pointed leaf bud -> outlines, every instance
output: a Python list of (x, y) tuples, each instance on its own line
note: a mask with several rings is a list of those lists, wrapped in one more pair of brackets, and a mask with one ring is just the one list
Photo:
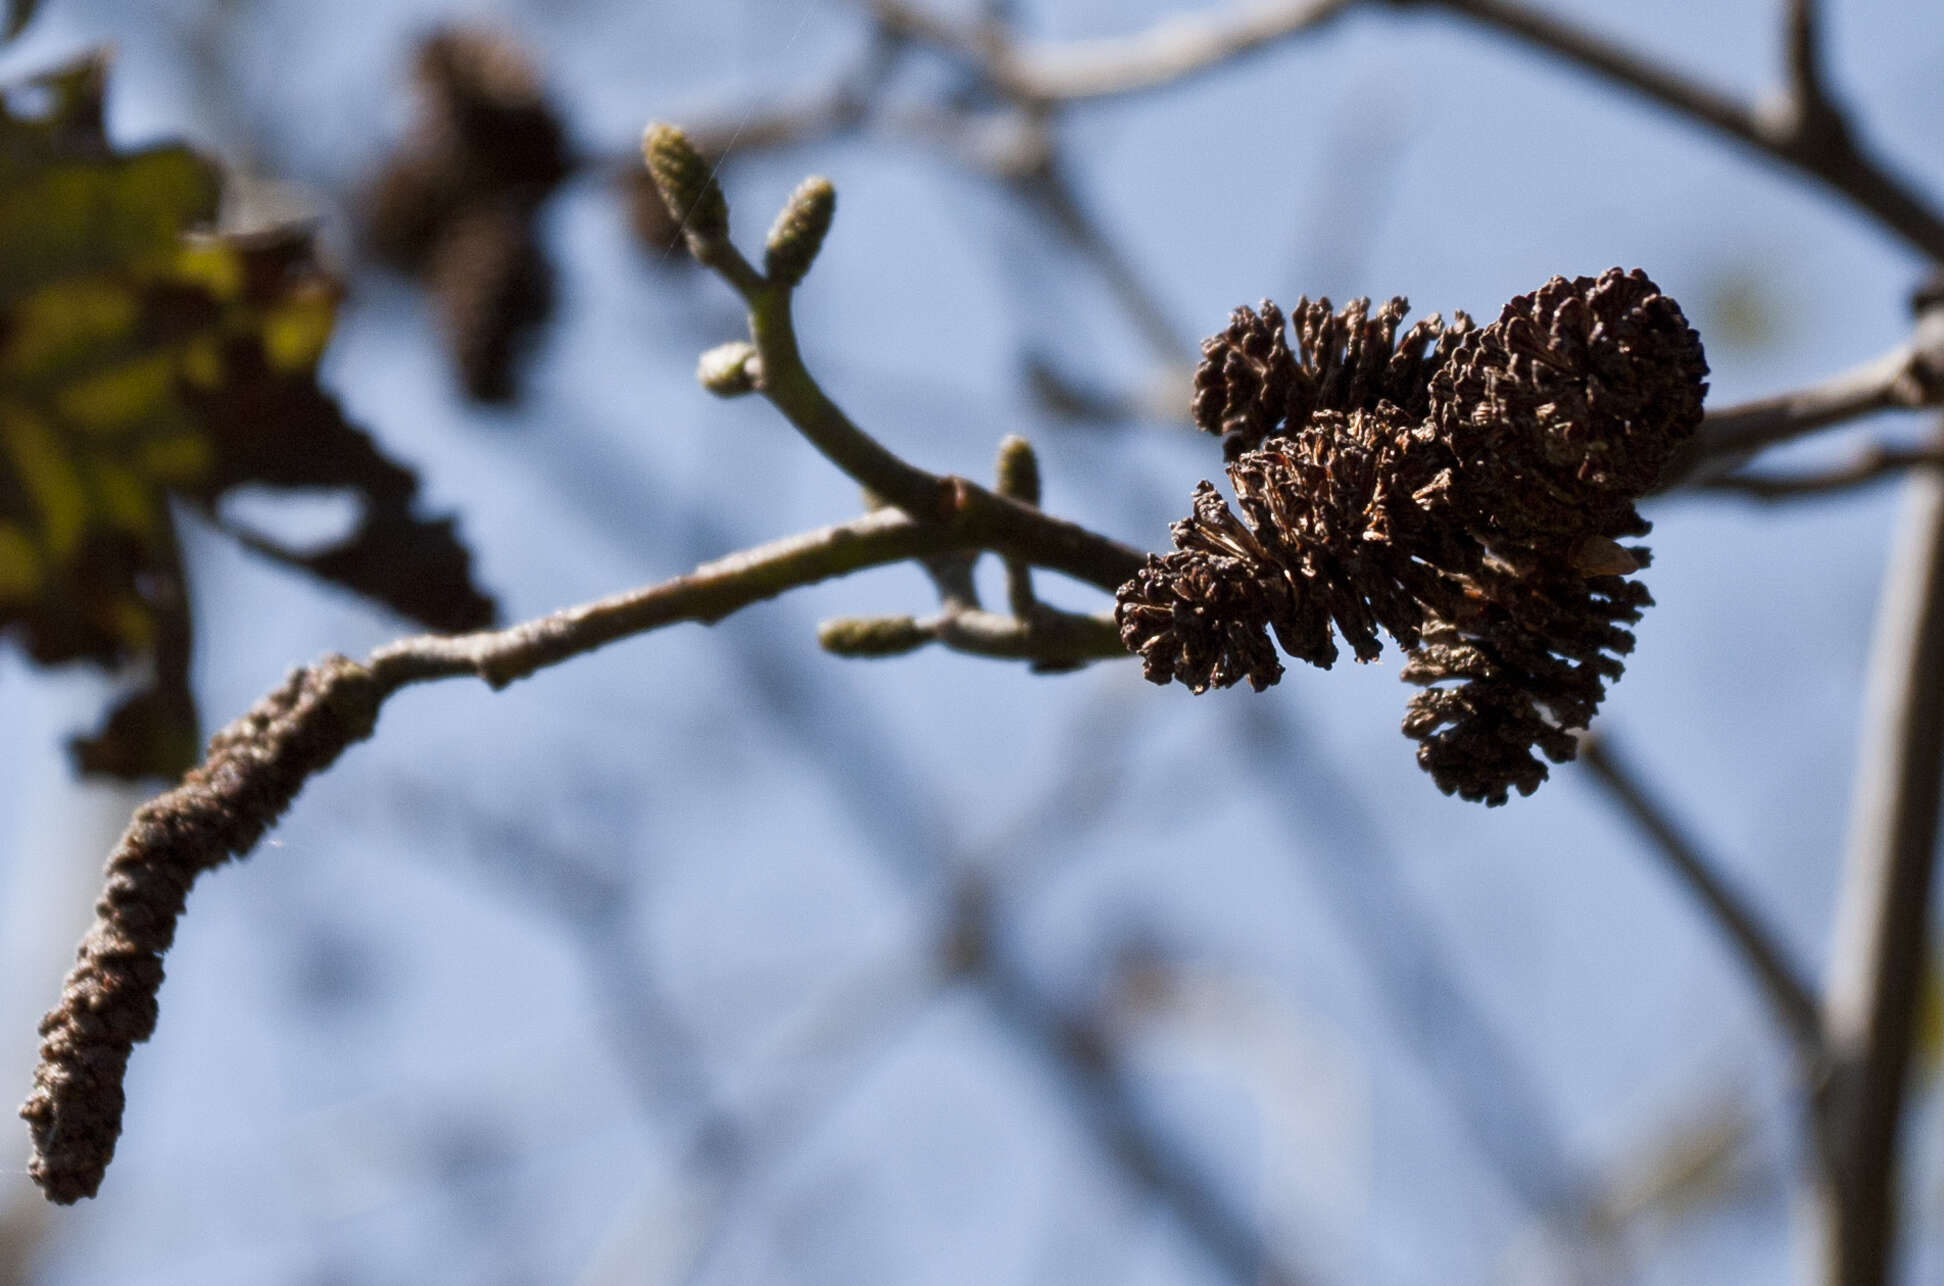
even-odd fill
[(755, 347), (747, 341), (731, 341), (705, 351), (699, 359), (697, 377), (703, 387), (716, 396), (726, 398), (744, 395), (754, 390), (759, 382), (761, 365)]
[(1000, 442), (996, 466), (996, 489), (1000, 494), (1034, 507), (1039, 507), (1041, 495), (1041, 482), (1036, 453), (1029, 441), (1019, 435), (1009, 435)]
[(803, 279), (820, 249), (833, 219), (836, 194), (829, 180), (820, 176), (811, 176), (798, 185), (784, 205), (769, 233), (766, 247), (765, 270), (771, 280), (785, 286), (794, 286)]
[(934, 634), (911, 616), (890, 615), (871, 617), (845, 617), (828, 620), (820, 625), (818, 636), (820, 646), (836, 655), (861, 658), (894, 656), (910, 652), (934, 640)]
[(648, 126), (642, 139), (645, 163), (671, 215), (690, 236), (712, 241), (727, 236), (729, 207), (708, 161), (696, 150), (682, 130), (672, 125), (658, 122)]

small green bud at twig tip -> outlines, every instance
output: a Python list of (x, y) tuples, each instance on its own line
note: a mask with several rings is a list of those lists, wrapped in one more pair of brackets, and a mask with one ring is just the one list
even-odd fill
[(716, 396), (726, 398), (744, 395), (754, 390), (760, 382), (761, 364), (755, 347), (747, 341), (731, 341), (706, 350), (699, 359), (697, 377), (703, 387)]
[(819, 625), (819, 645), (833, 654), (850, 657), (887, 657), (908, 653), (934, 640), (934, 633), (910, 616), (836, 617)]
[(794, 286), (803, 279), (819, 251), (833, 219), (836, 194), (829, 180), (819, 175), (804, 180), (789, 197), (769, 232), (766, 249), (765, 272), (772, 281), (785, 286)]
[(709, 162), (696, 150), (682, 130), (672, 125), (658, 122), (648, 125), (642, 140), (645, 163), (671, 215), (689, 236), (706, 241), (718, 240), (728, 234), (728, 205)]
[(1000, 442), (996, 465), (996, 489), (1001, 495), (1038, 508), (1041, 498), (1041, 482), (1036, 453), (1029, 441), (1019, 435), (1009, 435)]

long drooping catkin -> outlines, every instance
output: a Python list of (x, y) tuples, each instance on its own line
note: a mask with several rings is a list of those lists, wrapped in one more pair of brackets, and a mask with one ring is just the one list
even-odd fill
[(33, 1091), (21, 1109), (35, 1147), (29, 1171), (50, 1199), (66, 1204), (94, 1195), (116, 1147), (124, 1108), (123, 1078), (132, 1046), (153, 1034), (166, 953), (190, 889), (199, 873), (250, 850), (287, 807), (307, 780), (372, 731), (382, 694), (370, 671), (336, 654), (291, 674), (285, 683), (212, 738), (205, 759), (180, 785), (141, 807), (109, 859), (103, 893), (57, 1005), (40, 1023), (43, 1040)]

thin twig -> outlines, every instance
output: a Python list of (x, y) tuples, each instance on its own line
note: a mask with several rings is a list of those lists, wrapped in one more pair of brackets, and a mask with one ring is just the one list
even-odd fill
[(828, 397), (804, 364), (793, 327), (790, 287), (765, 279), (726, 238), (706, 239), (691, 235), (691, 247), (698, 260), (716, 271), (747, 301), (751, 337), (761, 363), (760, 391), (814, 447), (853, 479), (918, 520), (945, 525), (971, 538), (958, 545), (984, 548), (1065, 573), (1110, 591), (1135, 574), (1145, 554), (960, 477), (934, 475), (903, 460), (858, 426)]
[(989, 948), (996, 925), (973, 919), (967, 926), (964, 971), (998, 1016), (1012, 1029), (1025, 1037), (1028, 1050), (1037, 1056), (1073, 1112), (1106, 1147), (1123, 1172), (1174, 1211), (1227, 1277), (1252, 1286), (1293, 1286), (1309, 1277), (1268, 1245), (1259, 1227), (1243, 1216), (1146, 1123), (1113, 1040), (1097, 1023), (1067, 1013), (1019, 963)]
[[(1813, 14), (1805, 10), (1799, 28), (1792, 17), (1790, 43), (1795, 87), (1786, 111), (1766, 112), (1565, 20), (1508, 0), (1387, 0), (1395, 8), (1441, 8), (1560, 57), (1817, 179), (1865, 210), (1932, 261), (1944, 261), (1944, 219), (1932, 200), (1863, 149), (1812, 70), (1816, 46)], [(1023, 105), (1042, 105), (1151, 90), (1216, 69), (1286, 37), (1313, 29), (1355, 6), (1347, 0), (1314, 0), (1215, 13), (1213, 17), (1171, 20), (1132, 36), (1049, 46), (994, 49), (975, 32), (905, 0), (868, 0), (868, 9), (885, 28), (954, 53), (970, 62), (999, 92)], [(1800, 95), (1806, 66), (1810, 97)]]
[(1226, 68), (1289, 37), (1321, 27), (1357, 5), (1361, 0), (1282, 0), (1278, 3), (1244, 5), (1174, 16), (1133, 35), (1018, 48), (1007, 51), (994, 68), (996, 81), (1022, 99), (1045, 103), (1102, 98), (1173, 85), (1202, 74)]
[(1404, 880), (1380, 826), (1349, 773), (1298, 721), (1290, 703), (1248, 702), (1237, 761), (1254, 775), (1258, 796), (1277, 810), (1293, 856), (1304, 858), (1311, 880), (1349, 937), (1406, 1052), (1415, 1059), (1425, 1077), (1444, 1092), (1469, 1141), (1513, 1196), (1564, 1239), (1576, 1243), (1589, 1231), (1582, 1222), (1590, 1184), (1559, 1129), (1547, 1094), (1519, 1047), (1468, 984), (1466, 969)]
[(1664, 66), (1658, 59), (1628, 49), (1611, 40), (1547, 13), (1507, 0), (1393, 0), (1398, 8), (1441, 8), (1498, 31), (1633, 90), (1682, 116), (1690, 117), (1764, 152), (1775, 147), (1754, 110), (1731, 96)]
[(1041, 667), (1068, 668), (1093, 660), (1125, 658), (1128, 654), (1112, 616), (1065, 613), (1042, 606), (1027, 618), (979, 610), (947, 612), (918, 624), (940, 642), (956, 651), (995, 658), (1031, 660)]
[(1667, 69), (1658, 62), (1564, 20), (1508, 0), (1390, 0), (1399, 7), (1437, 7), (1472, 20), (1581, 67), (1728, 136), (1823, 183), (1864, 210), (1932, 262), (1944, 262), (1944, 218), (1931, 197), (1917, 189), (1864, 150), (1833, 106), (1813, 118), (1794, 111), (1765, 113), (1696, 80)]
[[(988, 1002), (993, 1015), (1048, 1071), (1080, 1122), (1132, 1186), (1174, 1214), (1186, 1234), (1236, 1286), (1295, 1282), (1306, 1278), (1287, 1253), (1271, 1248), (1235, 1195), (1206, 1176), (1144, 1109), (1108, 1035), (1035, 978), (1015, 943), (1026, 909), (988, 878), (965, 878), (972, 861), (948, 841), (940, 802), (913, 776), (909, 764), (891, 752), (867, 702), (830, 696), (823, 685), (800, 682), (800, 655), (765, 637), (751, 644), (763, 654), (742, 653), (751, 690), (771, 693), (776, 725), (802, 750), (807, 770), (823, 773), (870, 842), (867, 848), (910, 888), (950, 895), (951, 976)], [(1044, 797), (1028, 806), (1030, 814), (1046, 817), (1059, 831), (1038, 840), (1059, 852), (1058, 838), (1085, 829), (1084, 793), (1070, 786), (1070, 774), (1054, 774)]]
[(1807, 122), (1814, 119), (1841, 119), (1831, 96), (1824, 73), (1824, 43), (1822, 31), (1822, 12), (1819, 0), (1786, 0), (1784, 19), (1784, 40), (1790, 89), (1790, 106), (1801, 128), (1809, 128)]
[(1693, 485), (1700, 490), (1769, 502), (1832, 494), (1853, 490), (1913, 468), (1944, 465), (1944, 449), (1934, 446), (1903, 448), (1872, 443), (1848, 463), (1818, 472), (1785, 475), (1740, 473), (1704, 479)]
[(1815, 1125), (1822, 1172), (1821, 1209), (1826, 1222), (1822, 1279), (1834, 1286), (1881, 1286), (1894, 1259), (1898, 1131), (1922, 987), (1944, 765), (1944, 472), (1927, 469), (1914, 473), (1880, 608), (1866, 699), (1865, 721), (1825, 1004), (1825, 1038), (1831, 1057), (1831, 1076), (1816, 1104)]
[(1124, 254), (1086, 207), (1049, 143), (1044, 164), (1035, 174), (1016, 176), (1011, 186), (1056, 227), (1076, 251), (1091, 264), (1148, 347), (1155, 360), (1167, 366), (1181, 366), (1197, 351), (1191, 338), (1181, 332), (1129, 256)]
[(1809, 1064), (1813, 1066), (1821, 1046), (1821, 1017), (1804, 973), (1770, 927), (1764, 923), (1742, 895), (1679, 827), (1622, 756), (1615, 753), (1607, 737), (1589, 734), (1581, 736), (1578, 756), (1613, 800), (1651, 842), (1653, 847), (1724, 936)]
[(1710, 411), (1692, 444), (1670, 468), (1670, 475), (1696, 485), (1733, 468), (1763, 449), (1888, 408), (1922, 406), (1927, 399), (1923, 389), (1910, 379), (1914, 361), (1914, 349), (1908, 343), (1891, 352), (1811, 386)]
[(1915, 316), (1911, 339), (1876, 358), (1804, 388), (1708, 412), (1698, 434), (1668, 467), (1666, 487), (1703, 484), (1741, 465), (1760, 450), (1885, 409), (1912, 409), (1944, 403), (1944, 293), (1927, 286), (1913, 300)]
[(961, 547), (965, 540), (942, 525), (920, 523), (895, 510), (884, 510), (732, 554), (670, 580), (566, 609), (504, 629), (453, 636), (420, 636), (397, 641), (375, 650), (366, 664), (386, 694), (411, 683), (473, 674), (497, 688), (544, 668), (622, 639), (681, 621), (713, 622), (741, 608), (791, 589), (854, 571)]

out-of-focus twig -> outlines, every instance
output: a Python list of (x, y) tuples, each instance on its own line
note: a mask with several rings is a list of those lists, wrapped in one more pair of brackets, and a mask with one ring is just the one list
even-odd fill
[(1786, 110), (1766, 112), (1664, 66), (1661, 62), (1565, 20), (1512, 0), (1388, 0), (1399, 8), (1439, 8), (1497, 31), (1636, 92), (1687, 119), (1703, 124), (1821, 182), (1859, 207), (1932, 262), (1944, 262), (1944, 218), (1933, 200), (1866, 151), (1826, 96), (1812, 101), (1813, 111)]
[(1666, 486), (1703, 484), (1739, 466), (1758, 451), (1880, 410), (1924, 407), (1944, 401), (1944, 290), (1931, 286), (1919, 291), (1913, 302), (1916, 315), (1911, 339), (1875, 359), (1805, 388), (1709, 411), (1698, 434), (1668, 466)]
[(1831, 1073), (1816, 1101), (1815, 1136), (1821, 1168), (1822, 1280), (1830, 1286), (1879, 1286), (1890, 1278), (1896, 1222), (1898, 1136), (1926, 955), (1944, 761), (1944, 472), (1928, 469), (1915, 472), (1886, 577), (1867, 689), (1865, 720), (1824, 1010)]
[(1270, 1248), (1259, 1226), (1222, 1198), (1179, 1151), (1156, 1136), (1135, 1099), (1112, 1037), (1090, 1020), (1067, 1013), (1013, 957), (990, 949), (996, 925), (974, 918), (964, 926), (963, 972), (1008, 1028), (1025, 1037), (1026, 1050), (1041, 1063), (1077, 1118), (1104, 1144), (1122, 1172), (1180, 1216), (1188, 1230), (1231, 1280), (1256, 1286), (1294, 1286), (1310, 1277)]
[(1817, 128), (1812, 122), (1840, 119), (1826, 83), (1824, 68), (1823, 14), (1820, 0), (1787, 0), (1784, 15), (1784, 47), (1786, 52), (1789, 87), (1788, 105), (1799, 130)]
[(1821, 1049), (1821, 1016), (1803, 973), (1773, 932), (1652, 795), (1633, 768), (1604, 735), (1586, 734), (1580, 738), (1579, 757), (1612, 799), (1644, 835), (1733, 948), (1812, 1071)]
[[(1763, 111), (1594, 32), (1513, 0), (1360, 0), (1375, 7), (1442, 9), (1576, 65), (1819, 180), (1863, 209), (1932, 261), (1944, 261), (1944, 219), (1931, 200), (1864, 150), (1829, 96), (1816, 69), (1816, 14), (1808, 5), (1797, 4), (1789, 25), (1791, 93), (1780, 111)], [(1150, 90), (1231, 64), (1237, 58), (1323, 24), (1356, 6), (1356, 0), (1302, 0), (1169, 20), (1132, 36), (1037, 47), (996, 43), (982, 30), (960, 25), (911, 0), (867, 0), (867, 8), (885, 28), (965, 57), (1009, 99), (1036, 106)]]
[(1180, 15), (1128, 36), (1035, 45), (998, 44), (982, 33), (943, 18), (923, 5), (897, 0), (869, 0), (868, 9), (885, 27), (975, 59), (984, 74), (1008, 96), (1025, 103), (1047, 104), (1121, 95), (1173, 84), (1226, 66), (1293, 35), (1324, 25), (1363, 0), (1287, 0)]
[(1012, 186), (1048, 218), (1075, 250), (1092, 265), (1149, 348), (1156, 361), (1169, 366), (1180, 366), (1196, 351), (1193, 342), (1179, 330), (1131, 258), (1123, 252), (1087, 208), (1058, 157), (1049, 149), (1043, 165), (1034, 172), (1016, 176)]
[(1290, 836), (1313, 836), (1312, 843), (1291, 845), (1306, 857), (1314, 883), (1350, 936), (1403, 1043), (1447, 1098), (1473, 1145), (1506, 1187), (1532, 1214), (1568, 1239), (1583, 1241), (1590, 1230), (1582, 1223), (1590, 1185), (1566, 1147), (1543, 1089), (1513, 1043), (1466, 983), (1461, 965), (1397, 875), (1374, 818), (1359, 802), (1355, 786), (1284, 705), (1250, 701), (1245, 710), (1243, 761), (1253, 769), (1263, 797), (1277, 804)]
[(1694, 484), (1695, 489), (1767, 502), (1826, 495), (1854, 490), (1913, 468), (1944, 465), (1944, 450), (1934, 446), (1898, 447), (1878, 443), (1866, 447), (1848, 462), (1820, 471), (1783, 474), (1765, 473), (1734, 473), (1702, 480)]
[[(1078, 1120), (1133, 1187), (1148, 1194), (1180, 1220), (1184, 1231), (1236, 1285), (1305, 1280), (1306, 1274), (1275, 1251), (1221, 1187), (1210, 1182), (1146, 1116), (1125, 1077), (1111, 1040), (1084, 1016), (1072, 1013), (1029, 973), (1011, 945), (1009, 892), (978, 874), (947, 840), (937, 802), (905, 765), (885, 755), (865, 702), (837, 699), (802, 672), (796, 653), (758, 639), (741, 653), (750, 690), (767, 695), (777, 725), (804, 748), (806, 765), (825, 774), (872, 842), (869, 849), (904, 881), (943, 899), (941, 982), (962, 984), (987, 1002), (995, 1018), (1052, 1075)], [(1108, 783), (1078, 796), (1068, 781), (1095, 768), (1103, 750), (1093, 743), (1074, 743), (1085, 764), (1050, 776), (1045, 798), (1029, 802), (1022, 815), (1040, 820), (1040, 834), (1012, 827), (1007, 836), (1014, 846), (1044, 845), (1085, 828), (1115, 794)]]
[(1593, 1204), (1591, 1223), (1620, 1236), (1645, 1216), (1692, 1214), (1697, 1206), (1717, 1202), (1766, 1177), (1758, 1167), (1762, 1120), (1749, 1101), (1746, 1085), (1725, 1086), (1637, 1143), (1603, 1179)]

